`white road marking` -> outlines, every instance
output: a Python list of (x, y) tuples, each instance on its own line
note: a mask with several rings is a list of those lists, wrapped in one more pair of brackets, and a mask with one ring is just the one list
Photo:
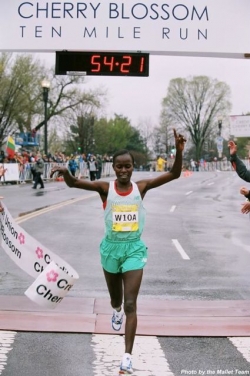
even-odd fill
[(54, 210), (59, 209), (65, 206), (76, 203), (76, 202), (91, 198), (97, 196), (97, 193), (82, 197), (68, 200), (64, 202), (58, 204), (52, 205), (46, 208), (36, 211), (27, 214), (22, 216), (15, 219), (16, 223), (20, 224), (21, 223), (28, 220), (38, 216)]
[(250, 252), (250, 247), (249, 245), (245, 245), (241, 240), (242, 239), (237, 238), (233, 236), (232, 236), (231, 240), (233, 244), (237, 246), (238, 247), (242, 247), (245, 251)]
[(229, 337), (229, 339), (237, 349), (250, 364), (250, 337)]
[(194, 192), (192, 191), (190, 191), (185, 194), (188, 195)]
[[(168, 362), (157, 338), (152, 336), (149, 337), (145, 336), (136, 336), (133, 349), (132, 362), (134, 373), (133, 371), (133, 376), (148, 376), (155, 375), (174, 376), (169, 367)], [(95, 354), (96, 358), (93, 364), (93, 371), (95, 376), (108, 376), (118, 374), (121, 360), (124, 353), (124, 337), (117, 335), (93, 335), (91, 345)]]
[(0, 375), (1, 375), (7, 364), (7, 355), (12, 349), (11, 345), (14, 343), (14, 339), (16, 334), (16, 332), (6, 331), (0, 331)]
[(177, 239), (172, 239), (172, 241), (178, 251), (181, 255), (183, 259), (187, 260), (191, 260), (190, 259), (189, 257), (180, 244)]
[(170, 212), (174, 212), (175, 208), (176, 210), (176, 205), (173, 205), (170, 210)]
[(214, 182), (212, 182), (210, 183), (206, 184), (209, 186), (214, 184)]

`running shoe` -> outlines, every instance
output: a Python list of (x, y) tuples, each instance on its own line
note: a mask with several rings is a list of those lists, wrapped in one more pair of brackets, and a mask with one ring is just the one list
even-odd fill
[(122, 360), (120, 367), (119, 375), (127, 374), (131, 374), (133, 373), (132, 364), (131, 355), (127, 353), (125, 353)]
[(119, 310), (119, 312), (114, 309), (112, 319), (112, 327), (115, 331), (119, 331), (121, 328), (123, 322), (123, 318), (124, 314), (123, 305), (120, 312)]

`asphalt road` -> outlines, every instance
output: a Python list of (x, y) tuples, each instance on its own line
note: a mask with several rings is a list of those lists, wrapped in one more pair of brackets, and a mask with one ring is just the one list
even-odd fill
[[(205, 300), (250, 300), (250, 288), (249, 267), (250, 261), (249, 230), (249, 217), (240, 213), (241, 204), (246, 200), (239, 193), (240, 186), (246, 185), (234, 172), (195, 172), (190, 176), (181, 178), (157, 189), (148, 192), (144, 202), (147, 212), (147, 219), (143, 237), (149, 248), (149, 259), (145, 270), (140, 296), (162, 299)], [(36, 216), (21, 223), (22, 227), (44, 245), (67, 261), (78, 273), (80, 278), (67, 296), (108, 297), (99, 258), (99, 245), (104, 230), (102, 204), (98, 196), (90, 192), (67, 188), (64, 182), (51, 182), (45, 184), (45, 189), (34, 191), (29, 184), (18, 186), (1, 186), (1, 193), (10, 212), (15, 219), (27, 212), (36, 212)], [(1, 331), (0, 333), (0, 375), (7, 376), (81, 376), (106, 375), (105, 371), (101, 370), (96, 351), (98, 339), (90, 335), (82, 335), (43, 333), (15, 333), (12, 349), (8, 354), (3, 370), (1, 372)], [(158, 354), (158, 343), (165, 363), (159, 368), (141, 372), (137, 371), (134, 375), (153, 376), (177, 376), (191, 374), (250, 374), (250, 355), (244, 355), (239, 345), (228, 338), (182, 338), (160, 337), (153, 343), (153, 338), (148, 339)], [(21, 295), (34, 280), (15, 266), (5, 253), (0, 251), (0, 295)], [(158, 173), (142, 172), (135, 172), (133, 177), (135, 181), (145, 177), (151, 177)], [(51, 208), (46, 213), (38, 215), (41, 208)], [(152, 351), (147, 363), (152, 363)], [(62, 207), (52, 205), (63, 203)], [(250, 347), (250, 341), (246, 346)]]

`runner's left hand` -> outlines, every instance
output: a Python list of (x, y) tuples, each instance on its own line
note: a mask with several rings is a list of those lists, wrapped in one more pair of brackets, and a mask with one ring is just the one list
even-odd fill
[(176, 149), (182, 151), (184, 150), (184, 147), (186, 140), (184, 136), (180, 134), (177, 134), (176, 129), (173, 129), (174, 133), (175, 141)]
[(250, 213), (250, 202), (244, 202), (246, 203), (242, 204), (241, 212), (244, 214), (246, 214)]

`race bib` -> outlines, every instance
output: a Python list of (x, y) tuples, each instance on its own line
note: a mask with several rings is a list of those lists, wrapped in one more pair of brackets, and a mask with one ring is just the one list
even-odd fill
[(133, 232), (138, 230), (139, 229), (138, 218), (138, 205), (113, 205), (112, 210), (112, 215), (113, 225), (112, 230), (116, 232), (133, 231)]

